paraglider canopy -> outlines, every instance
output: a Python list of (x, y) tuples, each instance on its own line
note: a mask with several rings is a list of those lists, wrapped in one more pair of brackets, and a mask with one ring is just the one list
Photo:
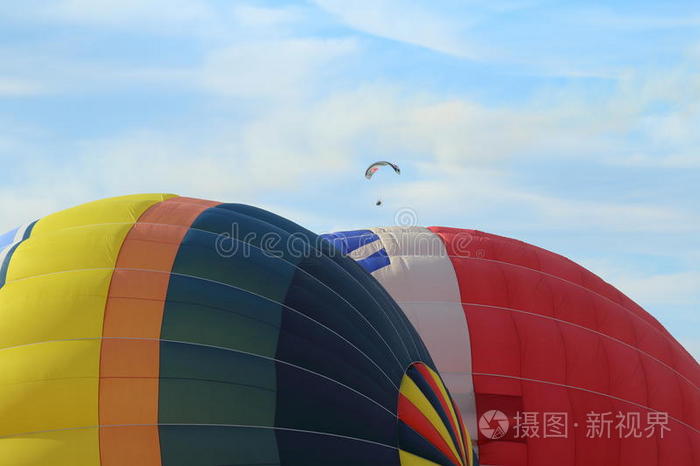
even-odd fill
[[(365, 174), (365, 179), (371, 180), (373, 176), (380, 168), (384, 166), (388, 166), (392, 168), (396, 174), (400, 175), (401, 171), (398, 165), (387, 161), (378, 161), (373, 163), (366, 169)], [(375, 203), (375, 206), (382, 206), (383, 202), (380, 197)]]
[(401, 174), (400, 168), (396, 164), (386, 161), (378, 161), (373, 163), (367, 168), (365, 172), (365, 177), (370, 180), (374, 174), (383, 166), (390, 166), (397, 174)]

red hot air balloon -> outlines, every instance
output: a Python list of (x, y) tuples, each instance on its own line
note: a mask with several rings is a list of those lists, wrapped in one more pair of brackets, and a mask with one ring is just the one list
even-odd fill
[(607, 465), (612, 466), (695, 466), (700, 464), (700, 366), (654, 317), (604, 280), (566, 258), (524, 242), (472, 230), (438, 227), (393, 227), (335, 233), (323, 236), (369, 271), (398, 302), (427, 345), (446, 384), (455, 397), (470, 433), (478, 437), (479, 457), (482, 465), (527, 466)]

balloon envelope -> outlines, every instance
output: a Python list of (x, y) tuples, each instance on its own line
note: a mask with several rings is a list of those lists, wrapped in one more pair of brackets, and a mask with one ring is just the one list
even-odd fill
[(471, 445), (454, 406), (421, 339), (395, 303), (371, 276), (314, 234), (285, 219), (253, 207), (159, 194), (121, 197), (94, 202), (53, 214), (0, 237), (0, 463), (14, 466), (165, 465), (202, 466), (241, 465), (381, 465), (471, 464)]
[(612, 286), (580, 266), (559, 255), (519, 241), (477, 231), (438, 227), (393, 227), (333, 233), (324, 236), (371, 273), (397, 301), (425, 341), (442, 376), (461, 409), (465, 424), (474, 435), (477, 430), (481, 464), (518, 466), (631, 465), (700, 465), (700, 366), (657, 320)]

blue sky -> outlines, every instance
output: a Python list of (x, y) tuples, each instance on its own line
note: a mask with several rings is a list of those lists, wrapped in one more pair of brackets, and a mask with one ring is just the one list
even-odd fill
[[(475, 228), (528, 241), (575, 259), (615, 285), (659, 318), (698, 359), (700, 355), (700, 43), (700, 9), (696, 1), (650, 2), (457, 1), (323, 0), (289, 2), (210, 0), (28, 0), (2, 6), (0, 21), (0, 231), (64, 207), (101, 197), (137, 192), (167, 192), (264, 206), (318, 231), (391, 224), (398, 209), (412, 208), (419, 224)], [(405, 173), (398, 179), (383, 175), (368, 183), (361, 175), (367, 164), (379, 158), (398, 162)], [(386, 203), (378, 209), (372, 204), (379, 194)]]

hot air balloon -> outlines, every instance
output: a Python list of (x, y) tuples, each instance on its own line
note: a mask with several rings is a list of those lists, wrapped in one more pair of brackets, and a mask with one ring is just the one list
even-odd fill
[(16, 466), (84, 466), (359, 465), (439, 465), (466, 466), (474, 464), (468, 434), (425, 346), (399, 308), (375, 280), (317, 236), (286, 219), (253, 207), (154, 193), (106, 199), (56, 213), (0, 236), (0, 464)]
[(478, 231), (439, 227), (393, 227), (332, 233), (324, 237), (370, 272), (398, 303), (423, 338), (460, 409), (468, 429), (477, 436), (481, 464), (511, 466), (572, 466), (576, 465), (641, 466), (688, 466), (700, 464), (700, 366), (658, 321), (622, 293), (586, 269), (561, 256), (523, 242)]

